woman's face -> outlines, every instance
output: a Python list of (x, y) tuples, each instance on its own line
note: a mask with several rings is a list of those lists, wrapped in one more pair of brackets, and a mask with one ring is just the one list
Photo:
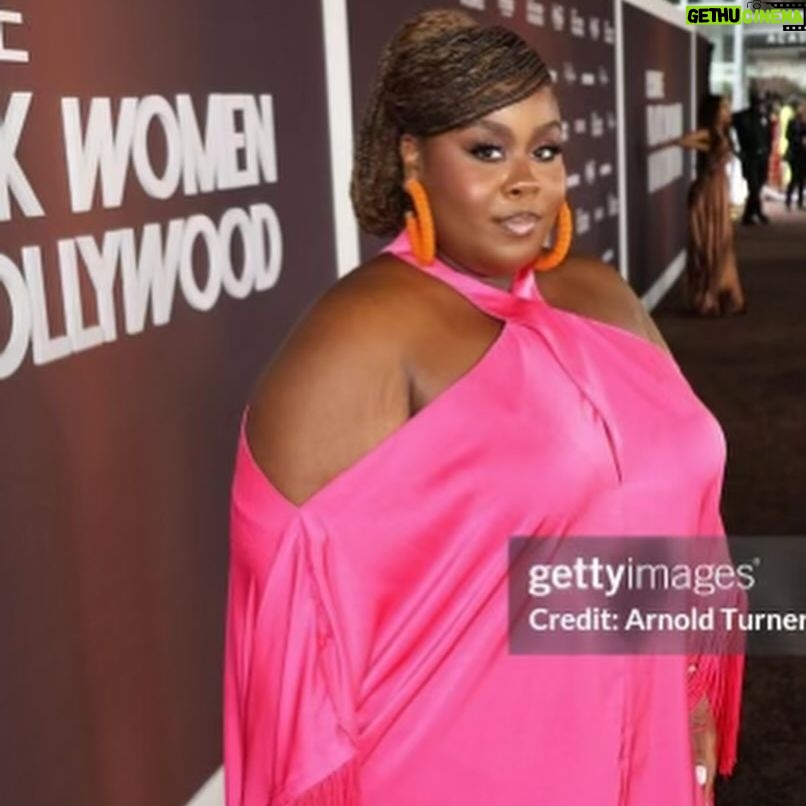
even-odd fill
[(559, 109), (551, 88), (542, 88), (523, 100), (490, 113), (472, 124), (421, 140), (405, 135), (400, 142), (405, 176), (420, 179), (427, 192), (434, 220), (438, 252), (448, 260), (476, 274), (508, 277), (537, 257), (554, 223), (557, 212), (566, 194), (566, 174), (561, 149), (562, 140)]

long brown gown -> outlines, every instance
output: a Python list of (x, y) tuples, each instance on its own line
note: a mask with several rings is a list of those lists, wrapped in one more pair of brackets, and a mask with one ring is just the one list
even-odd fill
[(737, 313), (744, 310), (745, 302), (737, 267), (733, 239), (733, 230), (729, 208), (729, 189), (726, 168), (731, 158), (732, 152), (728, 138), (721, 134), (713, 138), (709, 151), (699, 153), (697, 177), (689, 189), (688, 200), (689, 229), (687, 250), (686, 281), (688, 302), (693, 311), (701, 315), (715, 315)]

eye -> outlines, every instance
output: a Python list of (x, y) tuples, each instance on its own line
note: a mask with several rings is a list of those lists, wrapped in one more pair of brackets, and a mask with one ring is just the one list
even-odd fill
[(534, 152), (540, 161), (545, 162), (552, 161), (557, 155), (561, 154), (563, 150), (561, 146), (553, 144), (549, 144), (538, 147)]
[(483, 161), (495, 161), (498, 155), (502, 151), (501, 147), (491, 143), (479, 143), (468, 150), (475, 157)]

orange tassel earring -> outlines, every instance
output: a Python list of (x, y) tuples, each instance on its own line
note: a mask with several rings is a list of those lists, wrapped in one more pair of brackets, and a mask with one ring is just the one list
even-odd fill
[(544, 252), (534, 263), (534, 268), (539, 271), (547, 271), (555, 268), (566, 258), (572, 240), (573, 228), (573, 221), (570, 207), (565, 200), (558, 212), (556, 232), (553, 247), (549, 250)]
[(404, 187), (410, 198), (414, 208), (414, 213), (407, 211), (405, 215), (406, 229), (413, 253), (420, 265), (430, 265), (434, 262), (435, 254), (435, 233), (433, 219), (425, 188), (419, 180), (410, 179), (405, 182)]

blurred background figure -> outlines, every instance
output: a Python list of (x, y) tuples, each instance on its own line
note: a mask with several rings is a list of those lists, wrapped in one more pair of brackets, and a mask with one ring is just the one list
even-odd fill
[(686, 291), (689, 304), (694, 313), (704, 316), (715, 316), (745, 312), (746, 305), (736, 262), (730, 213), (727, 167), (734, 155), (730, 138), (731, 112), (728, 100), (721, 95), (708, 95), (704, 100), (699, 111), (699, 128), (679, 138), (678, 145), (697, 150), (697, 175), (689, 190), (688, 199), (688, 231), (686, 277)]
[(787, 148), (785, 154), (785, 158), (789, 165), (790, 171), (790, 179), (786, 192), (786, 209), (791, 209), (792, 196), (796, 188), (798, 195), (797, 203), (800, 210), (804, 208), (804, 179), (806, 175), (806, 103), (800, 101), (797, 106), (797, 113), (788, 123), (786, 130)]
[(780, 96), (775, 94), (769, 94), (767, 105), (769, 110), (770, 128), (770, 136), (772, 147), (768, 166), (767, 185), (777, 192), (782, 191), (785, 186), (783, 175), (783, 151), (780, 147), (784, 136), (781, 118), (782, 106), (782, 100)]
[(761, 193), (766, 178), (771, 149), (771, 130), (769, 116), (758, 92), (754, 86), (750, 91), (750, 104), (748, 108), (733, 114), (732, 121), (738, 138), (743, 175), (747, 183), (748, 189), (744, 212), (741, 224), (746, 225), (753, 225), (756, 219), (766, 224), (769, 220), (762, 210)]
[(791, 171), (787, 159), (786, 153), (788, 144), (786, 137), (789, 122), (794, 118), (798, 103), (797, 98), (790, 98), (787, 102), (782, 104), (779, 115), (779, 138), (775, 146), (781, 155), (781, 189), (784, 198), (785, 192), (791, 178)]

